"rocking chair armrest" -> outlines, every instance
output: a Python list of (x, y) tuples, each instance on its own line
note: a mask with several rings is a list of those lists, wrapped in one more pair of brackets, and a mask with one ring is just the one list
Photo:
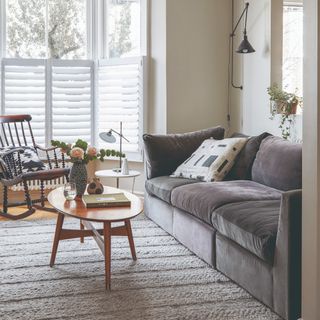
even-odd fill
[(51, 147), (47, 148), (41, 147), (42, 146), (36, 144), (35, 147), (35, 148), (45, 152), (47, 151), (50, 152), (48, 151), (53, 151), (59, 148), (57, 147)]
[(18, 148), (16, 148), (3, 152), (0, 153), (0, 158), (6, 157), (7, 156), (11, 154), (16, 152), (20, 153), (24, 153), (24, 149), (22, 148), (16, 147)]

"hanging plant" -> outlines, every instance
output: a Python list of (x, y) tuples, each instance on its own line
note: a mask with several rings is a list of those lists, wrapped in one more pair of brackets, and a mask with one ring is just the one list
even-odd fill
[(283, 90), (276, 83), (266, 89), (270, 97), (270, 111), (271, 115), (270, 119), (273, 120), (277, 114), (281, 115), (279, 127), (283, 138), (286, 139), (290, 138), (291, 134), (291, 129), (293, 121), (293, 117), (297, 112), (297, 107), (302, 105), (302, 98), (296, 95), (296, 93), (290, 93)]

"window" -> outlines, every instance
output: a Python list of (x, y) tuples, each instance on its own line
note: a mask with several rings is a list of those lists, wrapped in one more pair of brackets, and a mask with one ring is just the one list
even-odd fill
[(7, 0), (6, 31), (7, 29), (7, 57), (20, 58), (54, 58), (73, 59), (86, 58), (86, 0), (31, 0)]
[(136, 56), (140, 55), (140, 0), (108, 0), (106, 9), (107, 19), (107, 57), (114, 58)]
[[(51, 139), (58, 139), (73, 143), (78, 137), (100, 147), (117, 148), (117, 145), (108, 145), (99, 139), (99, 132), (106, 131), (112, 128), (117, 130), (121, 120), (123, 124), (123, 133), (131, 141), (123, 146), (124, 152), (135, 159), (141, 154), (141, 136), (143, 132), (145, 72), (146, 65), (145, 60), (141, 55), (145, 46), (143, 42), (144, 34), (145, 0), (103, 0), (99, 1), (83, 0), (6, 0), (0, 6), (0, 21), (4, 21), (5, 30), (0, 31), (0, 55), (2, 51), (0, 81), (0, 94), (1, 113), (6, 114), (28, 113), (32, 115), (35, 138), (39, 144), (49, 145)], [(87, 59), (91, 57), (98, 57), (94, 60)], [(103, 10), (99, 10), (101, 3)]]
[(285, 3), (283, 11), (283, 81), (283, 88), (287, 91), (292, 92), (296, 92), (299, 96), (303, 97), (303, 25), (303, 9), (302, 4), (298, 4), (296, 3)]

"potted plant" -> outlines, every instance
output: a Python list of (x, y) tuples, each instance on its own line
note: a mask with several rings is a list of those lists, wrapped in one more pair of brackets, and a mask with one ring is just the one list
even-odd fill
[(105, 157), (113, 156), (118, 157), (121, 155), (123, 158), (125, 155), (120, 153), (119, 151), (107, 149), (100, 149), (98, 152), (97, 148), (88, 145), (88, 143), (80, 139), (79, 139), (73, 144), (69, 144), (61, 141), (53, 140), (51, 142), (52, 146), (60, 148), (61, 152), (65, 154), (70, 157), (70, 159), (73, 164), (70, 173), (70, 182), (74, 182), (76, 186), (77, 196), (79, 198), (81, 198), (85, 191), (87, 183), (87, 172), (86, 165), (91, 161), (98, 159), (103, 162)]
[(295, 93), (290, 93), (283, 90), (280, 86), (276, 83), (266, 89), (270, 97), (270, 105), (271, 119), (274, 119), (275, 115), (279, 114), (281, 115), (279, 127), (281, 130), (282, 136), (285, 140), (289, 138), (291, 134), (291, 127), (293, 120), (292, 115), (295, 115), (297, 112), (297, 107), (302, 104), (302, 98)]

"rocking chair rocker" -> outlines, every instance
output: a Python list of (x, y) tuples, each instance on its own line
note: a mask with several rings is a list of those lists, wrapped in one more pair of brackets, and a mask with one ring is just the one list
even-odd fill
[[(34, 137), (30, 122), (32, 118), (30, 115), (8, 115), (6, 116), (0, 116), (0, 182), (3, 187), (3, 211), (0, 210), (0, 216), (14, 220), (22, 219), (32, 215), (38, 209), (54, 212), (54, 210), (45, 206), (46, 199), (44, 189), (45, 180), (46, 181), (65, 177), (68, 182), (69, 169), (65, 167), (65, 161), (63, 153), (61, 153), (61, 158), (59, 162), (56, 147), (47, 148), (43, 148), (35, 143)], [(39, 151), (45, 155), (47, 162), (47, 167), (39, 160), (41, 165), (36, 168), (37, 171), (24, 169), (22, 158), (26, 149), (37, 157)], [(8, 203), (8, 188), (21, 184), (24, 190), (25, 202)], [(36, 181), (40, 183), (40, 199), (31, 200), (28, 184), (32, 181)], [(23, 205), (27, 205), (27, 210), (21, 214), (15, 215), (8, 213), (8, 208)]]

